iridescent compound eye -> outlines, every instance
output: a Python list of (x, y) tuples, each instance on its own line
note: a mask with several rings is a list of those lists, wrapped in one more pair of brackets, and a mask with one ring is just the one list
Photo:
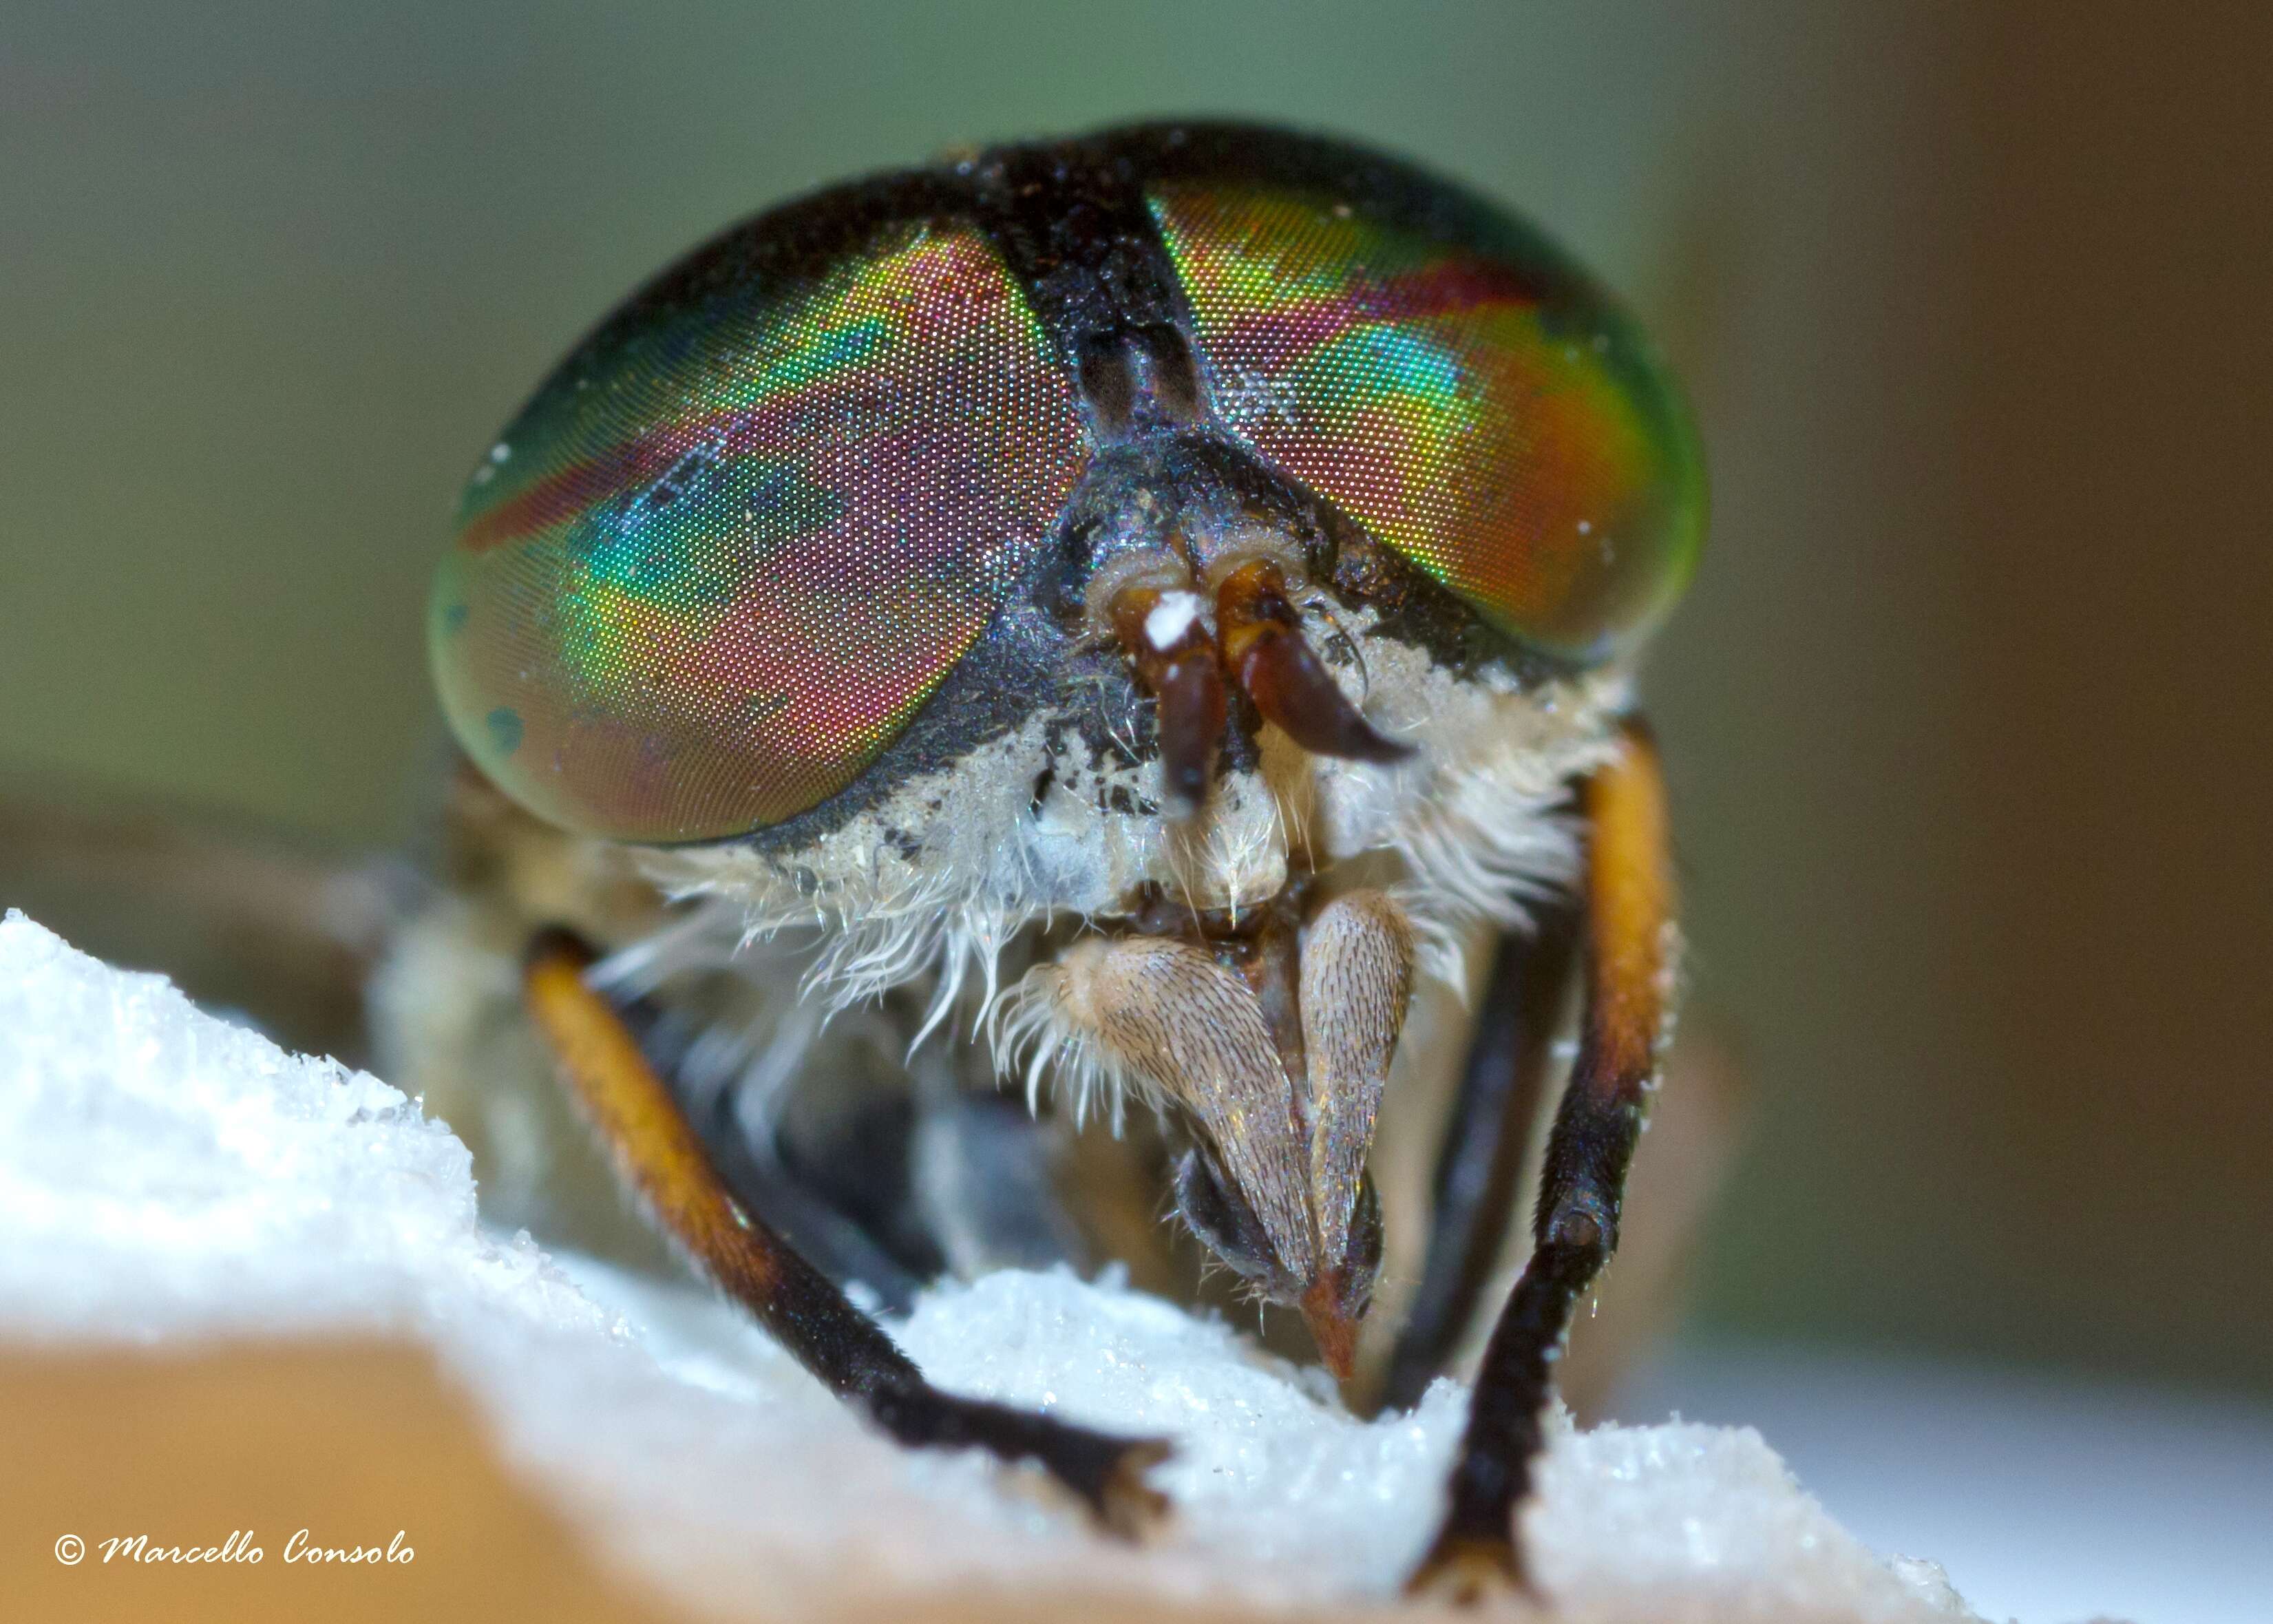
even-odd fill
[(1226, 420), (1271, 461), (1334, 502), (1387, 545), (1462, 597), (1503, 633), (1540, 651), (1582, 662), (1606, 658), (1645, 633), (1680, 592), (1699, 547), (1706, 508), (1700, 450), (1679, 393), (1631, 319), (1557, 251), (1512, 219), (1431, 184), (1410, 194), (1399, 219), (1328, 190), (1194, 178), (1155, 185), (1148, 197), (1192, 308), (1197, 339)]
[(1678, 596), (1698, 553), (1705, 508), (1699, 447), (1677, 390), (1629, 317), (1584, 273), (1512, 217), (1402, 165), (1327, 141), (1232, 126), (1144, 126), (837, 188), (731, 231), (664, 274), (590, 335), (539, 390), (476, 472), (431, 602), (430, 644), (445, 712), (476, 763), (533, 812), (572, 830), (641, 844), (731, 839), (811, 813), (869, 774), (940, 769), (1054, 690), (1055, 665), (1016, 664), (1048, 643), (1005, 609), (1080, 598), (1060, 577), (1115, 548), (1152, 547), (1190, 514), (1303, 512), (1308, 487), (1414, 568), (1384, 572), (1402, 595), (1426, 574), (1511, 643), (1581, 667), (1630, 649)]
[(632, 300), (574, 352), (510, 425), (472, 480), (431, 598), (430, 637), (440, 695), (457, 737), (485, 772), (542, 816), (580, 831), (650, 844), (727, 838), (793, 818), (846, 786), (885, 749), (986, 629), (1049, 533), (1079, 472), (1083, 437), (1071, 391), (1028, 304), (986, 236), (954, 221), (897, 221), (816, 251), (814, 204), (721, 238)]

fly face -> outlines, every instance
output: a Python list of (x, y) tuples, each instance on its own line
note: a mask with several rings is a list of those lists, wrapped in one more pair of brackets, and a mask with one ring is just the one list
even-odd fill
[(1174, 1199), (1193, 1232), (1264, 1297), (1298, 1307), (1344, 1374), (1383, 1250), (1367, 1158), (1414, 974), (1578, 869), (1569, 786), (1615, 757), (1627, 659), (1685, 583), (1702, 533), (1701, 463), (1679, 395), (1632, 321), (1595, 282), (1520, 222), (1433, 177), (1338, 143), (1234, 127), (1149, 125), (823, 192), (724, 235), (651, 282), (583, 342), (511, 425), (476, 474), (431, 599), (432, 662), (454, 731), (482, 771), (537, 816), (584, 836), (642, 847), (647, 875), (741, 936), (820, 924), (814, 995), (840, 1004), (912, 981), (935, 989), (935, 1017), (979, 985), (996, 1062), (1049, 1087), (1138, 1096), (1178, 1124)]

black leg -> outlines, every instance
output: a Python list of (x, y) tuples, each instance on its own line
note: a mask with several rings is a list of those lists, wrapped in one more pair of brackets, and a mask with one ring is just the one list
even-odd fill
[(1581, 798), (1587, 823), (1586, 998), (1579, 1053), (1549, 1137), (1534, 1232), (1534, 1251), (1489, 1342), (1451, 1482), (1448, 1514), (1407, 1589), (1469, 1601), (1526, 1583), (1513, 1519), (1530, 1486), (1554, 1372), (1578, 1303), (1615, 1248), (1622, 1194), (1664, 1034), (1670, 969), (1672, 896), (1663, 792), (1654, 747), (1639, 720), (1626, 724), (1622, 755), (1587, 780)]
[(1390, 1407), (1410, 1408), (1445, 1366), (1476, 1311), (1509, 1225), (1540, 1100), (1549, 1070), (1551, 1042), (1564, 1004), (1578, 943), (1579, 910), (1565, 899), (1541, 905), (1529, 930), (1500, 936), (1462, 1078), (1449, 1116), (1433, 1186), (1430, 1229), (1422, 1280), (1388, 1368), (1381, 1399)]
[(951, 1395), (933, 1387), (879, 1327), (852, 1305), (839, 1289), (731, 1193), (622, 1016), (584, 980), (595, 954), (573, 933), (553, 929), (539, 934), (529, 951), (523, 980), (527, 1002), (582, 1111), (653, 1217), (718, 1286), (747, 1309), (806, 1368), (895, 1438), (911, 1446), (981, 1448), (1006, 1461), (1033, 1461), (1082, 1500), (1108, 1530), (1134, 1537), (1166, 1513), (1166, 1499), (1144, 1485), (1142, 1474), (1168, 1454), (1165, 1442), (1110, 1436), (1011, 1408)]

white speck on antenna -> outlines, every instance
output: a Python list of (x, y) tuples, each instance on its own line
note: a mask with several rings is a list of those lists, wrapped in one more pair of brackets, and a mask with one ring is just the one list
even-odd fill
[(1144, 625), (1144, 635), (1155, 650), (1165, 652), (1183, 636), (1203, 611), (1202, 599), (1195, 593), (1186, 590), (1174, 590), (1163, 594), (1148, 613)]

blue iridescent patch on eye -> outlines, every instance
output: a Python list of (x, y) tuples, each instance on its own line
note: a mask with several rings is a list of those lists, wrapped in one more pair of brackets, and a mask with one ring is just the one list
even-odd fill
[(1374, 327), (1350, 334), (1334, 347), (1344, 365), (1369, 370), (1378, 387), (1448, 402), (1460, 393), (1463, 380), (1460, 364), (1446, 347), (1415, 333)]

